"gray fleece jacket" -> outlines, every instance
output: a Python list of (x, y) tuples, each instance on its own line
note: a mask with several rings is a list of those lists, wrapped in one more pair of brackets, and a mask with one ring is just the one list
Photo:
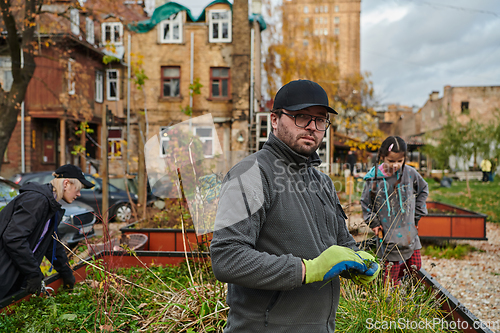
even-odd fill
[(319, 165), (321, 161), (316, 153), (308, 158), (296, 153), (271, 133), (269, 139), (260, 151), (248, 157), (231, 169), (226, 176), (222, 187), (211, 248), (212, 268), (217, 279), (228, 283), (227, 303), (230, 307), (225, 333), (266, 332), (277, 333), (281, 332), (308, 333), (334, 332), (336, 312), (339, 300), (339, 277), (327, 282), (302, 284), (302, 259), (314, 259), (331, 245), (341, 245), (357, 250), (356, 245), (346, 226), (345, 216), (330, 178), (313, 167)]
[[(408, 260), (414, 251), (421, 248), (416, 226), (420, 217), (427, 214), (426, 201), (428, 194), (428, 184), (413, 167), (405, 165), (402, 176), (400, 170), (387, 178), (377, 167), (373, 167), (364, 178), (366, 182), (360, 202), (362, 207), (364, 221), (371, 228), (382, 225), (384, 232), (384, 238), (381, 249), (377, 251), (377, 257), (392, 261)], [(398, 178), (402, 177), (400, 183), (396, 186)], [(371, 191), (375, 182), (375, 192)], [(375, 181), (375, 169), (378, 173)]]

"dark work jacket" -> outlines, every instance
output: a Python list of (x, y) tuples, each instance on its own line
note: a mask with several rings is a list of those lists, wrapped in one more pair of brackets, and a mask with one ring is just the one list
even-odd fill
[[(43, 275), (39, 267), (45, 255), (51, 261), (55, 253), (54, 268), (63, 276), (68, 276), (72, 274), (64, 248), (60, 243), (53, 239), (55, 227), (61, 221), (65, 211), (54, 198), (51, 184), (26, 183), (20, 190), (20, 194), (9, 203), (0, 213), (0, 299), (14, 293), (20, 289), (25, 279)], [(45, 225), (50, 218), (51, 222), (45, 235), (34, 254), (33, 250), (40, 239)], [(54, 242), (56, 242), (56, 248), (54, 253)]]

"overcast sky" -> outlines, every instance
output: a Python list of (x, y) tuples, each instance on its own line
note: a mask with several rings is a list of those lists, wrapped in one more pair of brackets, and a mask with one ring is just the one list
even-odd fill
[[(374, 84), (376, 97), (380, 103), (396, 103), (412, 106), (422, 106), (432, 91), (439, 91), (441, 97), (444, 85), (459, 86), (485, 86), (500, 85), (500, 0), (361, 0), (361, 69), (372, 73), (371, 79)], [(193, 14), (198, 15), (212, 0), (176, 0), (192, 9)], [(270, 0), (274, 3), (280, 3), (280, 0)]]
[(500, 0), (430, 0), (426, 1), (416, 0), (362, 0), (361, 15), (361, 70), (371, 72), (376, 95), (380, 102), (422, 106), (432, 91), (439, 91), (442, 97), (444, 85), (459, 86), (485, 86), (500, 85)]

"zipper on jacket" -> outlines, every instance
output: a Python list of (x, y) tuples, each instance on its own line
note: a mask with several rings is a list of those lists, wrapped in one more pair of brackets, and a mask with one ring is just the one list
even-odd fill
[(265, 314), (265, 327), (269, 326), (268, 325), (269, 315), (269, 313), (273, 308), (274, 307), (281, 292), (279, 291), (275, 291), (271, 298), (271, 299), (266, 309)]

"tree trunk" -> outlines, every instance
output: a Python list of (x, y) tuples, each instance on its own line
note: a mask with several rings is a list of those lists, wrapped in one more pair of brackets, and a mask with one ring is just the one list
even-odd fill
[[(0, 86), (0, 156), (4, 155), (13, 132), (17, 123), (17, 118), (21, 109), (21, 105), (24, 100), (27, 88), (35, 70), (36, 65), (34, 55), (34, 48), (32, 44), (34, 36), (36, 24), (35, 23), (38, 1), (34, 0), (25, 0), (25, 12), (20, 25), (23, 29), (20, 38), (16, 25), (16, 20), (13, 14), (13, 9), (10, 1), (0, 1), (0, 7), (5, 28), (7, 32), (7, 42), (11, 58), (13, 82), (10, 92), (5, 92)], [(21, 58), (21, 51), (23, 55)]]

